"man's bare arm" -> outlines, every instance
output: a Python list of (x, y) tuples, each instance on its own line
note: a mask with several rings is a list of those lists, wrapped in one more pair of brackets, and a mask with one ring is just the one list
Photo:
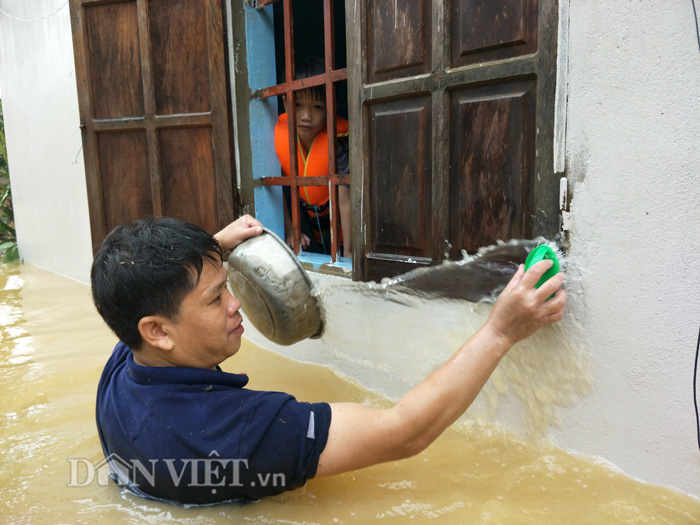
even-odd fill
[[(446, 363), (403, 396), (393, 408), (377, 409), (353, 403), (331, 403), (332, 417), (327, 444), (320, 457), (316, 476), (326, 476), (415, 455), (427, 447), (470, 406), (502, 358), (515, 343), (530, 336), (541, 327), (562, 319), (566, 302), (566, 292), (561, 287), (565, 277), (561, 274), (554, 276), (538, 289), (534, 288), (540, 277), (552, 265), (551, 261), (541, 261), (524, 274), (522, 265), (499, 297), (487, 321)], [(548, 297), (556, 291), (556, 296), (547, 302)]]

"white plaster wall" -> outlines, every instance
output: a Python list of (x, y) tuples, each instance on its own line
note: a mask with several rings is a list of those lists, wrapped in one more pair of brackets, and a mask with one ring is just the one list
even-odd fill
[(572, 298), (570, 312), (578, 326), (569, 336), (591, 343), (592, 392), (563, 414), (561, 427), (554, 432), (555, 441), (583, 453), (603, 456), (633, 475), (652, 482), (673, 485), (700, 497), (700, 456), (695, 429), (692, 388), (695, 352), (700, 324), (700, 59), (692, 3), (669, 0), (653, 2), (612, 2), (603, 0), (570, 3), (567, 136), (566, 145), (569, 179), (573, 194), (570, 212)]
[(0, 0), (0, 62), (1, 86), (16, 227), (21, 258), (28, 262), (87, 283), (92, 258), (84, 167), (82, 152), (69, 9), (66, 0)]

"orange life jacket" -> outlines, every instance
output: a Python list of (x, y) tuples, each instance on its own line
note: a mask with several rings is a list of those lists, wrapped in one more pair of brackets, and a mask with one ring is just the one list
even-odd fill
[[(297, 156), (299, 175), (305, 177), (329, 175), (327, 132), (326, 128), (322, 128), (316, 136), (307, 156), (297, 135)], [(285, 113), (280, 115), (275, 130), (275, 149), (283, 171), (283, 175), (289, 176), (291, 171), (289, 150), (288, 115)], [(329, 202), (329, 191), (327, 186), (299, 186), (299, 194), (302, 200), (308, 205), (323, 207)], [(341, 117), (336, 117), (336, 133), (338, 137), (348, 136), (349, 128), (348, 121)], [(328, 214), (327, 210), (319, 215)], [(308, 212), (313, 215), (313, 210)]]

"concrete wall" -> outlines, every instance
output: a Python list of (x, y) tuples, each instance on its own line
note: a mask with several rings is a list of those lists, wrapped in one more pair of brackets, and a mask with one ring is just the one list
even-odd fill
[[(564, 80), (558, 150), (566, 162), (572, 201), (566, 222), (572, 244), (566, 259), (570, 305), (565, 321), (525, 342), (507, 356), (469, 414), (469, 421), (499, 423), (528, 439), (550, 439), (563, 448), (602, 457), (642, 480), (673, 486), (700, 497), (700, 454), (697, 449), (692, 393), (694, 353), (700, 321), (700, 204), (700, 59), (691, 2), (612, 2), (597, 0), (569, 4), (561, 0), (565, 14), (560, 79)], [(24, 260), (85, 281), (91, 255), (68, 10), (61, 0), (0, 0), (2, 91), (21, 254)], [(432, 370), (483, 322), (489, 307), (393, 296), (389, 302), (377, 289), (330, 277), (316, 277), (319, 295), (326, 311), (327, 331), (322, 339), (276, 350), (301, 359), (332, 364), (346, 374), (394, 398)], [(249, 325), (246, 335), (269, 346)]]
[(0, 63), (1, 85), (16, 228), (21, 258), (28, 262), (82, 281), (88, 281), (92, 257), (84, 166), (81, 141), (69, 9), (66, 0), (0, 0)]
[(568, 50), (568, 105), (566, 146), (569, 180), (574, 194), (567, 223), (571, 233), (574, 289), (570, 316), (577, 324), (570, 337), (590, 341), (592, 391), (572, 409), (563, 413), (561, 428), (554, 432), (556, 441), (584, 453), (603, 456), (639, 478), (680, 487), (700, 497), (700, 466), (692, 391), (695, 350), (700, 326), (700, 83), (700, 55), (692, 3), (667, 0), (656, 2), (571, 2)]

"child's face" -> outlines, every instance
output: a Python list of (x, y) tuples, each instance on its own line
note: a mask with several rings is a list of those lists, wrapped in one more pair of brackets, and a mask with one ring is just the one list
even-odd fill
[(321, 129), (325, 128), (326, 124), (326, 106), (325, 101), (313, 98), (309, 92), (302, 91), (295, 94), (296, 112), (296, 130), (299, 137), (305, 144), (314, 139)]

